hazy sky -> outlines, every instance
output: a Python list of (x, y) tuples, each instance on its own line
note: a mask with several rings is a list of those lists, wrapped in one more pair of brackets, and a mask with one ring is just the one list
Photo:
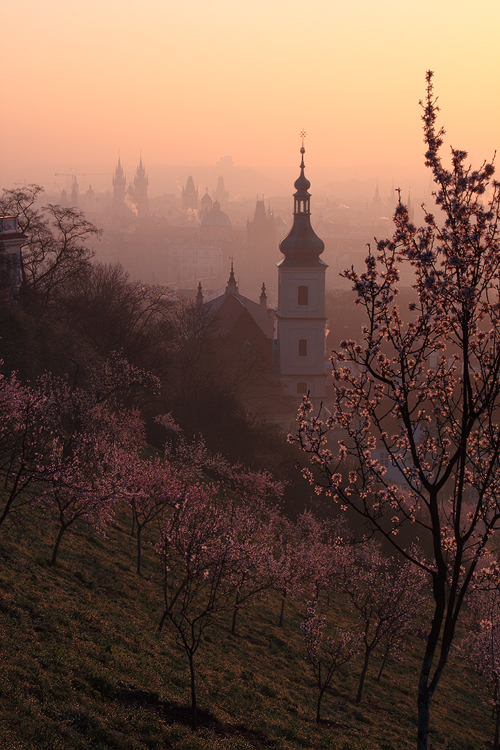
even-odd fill
[(500, 143), (500, 2), (496, 0), (420, 0), (416, 4), (394, 0), (187, 0), (177, 3), (168, 0), (5, 0), (2, 10), (0, 164), (0, 178), (28, 179), (45, 164), (68, 169), (87, 164), (115, 164), (119, 152), (130, 173), (136, 167), (140, 151), (146, 164), (210, 164), (229, 153), (237, 166), (291, 166), (296, 169), (299, 130), (307, 129), (308, 167), (339, 167), (355, 171), (362, 165), (375, 174), (382, 164), (420, 165), (423, 151), (418, 101), (425, 93), (425, 70), (433, 68), (447, 137), (454, 146), (467, 149), (475, 159), (489, 158)]

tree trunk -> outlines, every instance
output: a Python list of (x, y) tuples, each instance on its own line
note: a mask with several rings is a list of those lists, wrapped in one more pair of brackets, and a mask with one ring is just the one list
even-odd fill
[(239, 598), (238, 591), (236, 595), (236, 600), (233, 612), (232, 625), (231, 632), (233, 636), (236, 635), (236, 624), (237, 616), (239, 609)]
[(195, 681), (194, 658), (193, 653), (189, 652), (188, 655), (189, 659), (190, 673), (191, 695), (191, 727), (193, 731), (197, 731), (197, 712), (196, 689)]
[[(444, 576), (434, 578), (433, 584), (433, 592), (435, 604), (431, 628), (428, 636), (419, 678), (417, 700), (418, 719), (417, 732), (417, 750), (428, 750), (430, 715), (431, 701), (446, 662), (446, 655), (440, 658), (435, 670), (433, 680), (429, 683), (433, 660), (438, 646), (446, 603)], [(440, 648), (443, 652), (443, 642)]]
[(160, 620), (158, 627), (158, 632), (161, 632), (162, 629), (165, 621), (168, 615), (168, 610), (165, 610)]
[(282, 596), (281, 607), (280, 615), (279, 620), (279, 626), (283, 628), (284, 618), (285, 603), (286, 595), (286, 591), (284, 591)]
[(51, 567), (55, 565), (57, 560), (58, 552), (63, 535), (67, 528), (65, 525), (61, 525), (58, 534), (53, 551), (52, 557), (50, 563)]
[[(4, 510), (0, 518), (0, 525), (2, 525), (4, 521), (10, 510), (15, 498), (17, 497), (19, 484), (22, 473), (25, 467), (23, 463), (17, 473), (11, 490), (8, 498), (5, 505)], [(3, 487), (6, 489), (6, 486)], [(6, 482), (7, 484), (7, 477)]]
[(430, 710), (431, 696), (426, 688), (422, 689), (419, 684), (417, 703), (418, 707), (418, 720), (417, 743), (417, 750), (428, 750), (429, 723), (430, 721)]
[(500, 728), (500, 705), (497, 705), (495, 711), (495, 732), (493, 746), (493, 750), (499, 750)]
[(320, 715), (320, 711), (322, 699), (325, 691), (325, 688), (321, 689), (320, 689), (317, 702), (316, 721), (317, 724), (320, 724), (321, 720)]
[(141, 532), (142, 528), (138, 523), (137, 525), (137, 575), (141, 577)]
[(362, 698), (363, 689), (369, 661), (370, 655), (370, 650), (365, 650), (364, 662), (360, 678), (356, 700), (356, 703), (360, 703)]
[(378, 675), (376, 679), (377, 683), (380, 682), (389, 654), (390, 650), (390, 645), (388, 645), (385, 652), (380, 669)]

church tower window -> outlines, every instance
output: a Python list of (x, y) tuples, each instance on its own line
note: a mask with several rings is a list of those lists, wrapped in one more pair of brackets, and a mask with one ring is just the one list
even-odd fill
[(298, 287), (298, 298), (297, 296), (299, 306), (307, 306), (308, 304), (308, 287), (306, 286), (302, 286), (302, 285)]
[(305, 339), (300, 339), (298, 343), (298, 356), (302, 357), (306, 357), (307, 355), (307, 340)]

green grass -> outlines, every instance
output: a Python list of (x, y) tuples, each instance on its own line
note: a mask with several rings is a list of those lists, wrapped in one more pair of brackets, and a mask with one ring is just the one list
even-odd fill
[[(278, 750), (404, 750), (415, 747), (415, 696), (422, 640), (406, 651), (403, 661), (389, 664), (380, 683), (375, 682), (378, 665), (376, 658), (367, 677), (363, 703), (354, 704), (360, 666), (357, 662), (342, 672), (323, 701), (321, 726), (314, 723), (316, 693), (311, 673), (304, 660), (299, 625), (300, 609), (288, 603), (284, 628), (278, 627), (279, 599), (277, 595), (240, 613), (237, 637), (230, 634), (231, 614), (219, 615), (197, 655), (200, 727), (196, 734), (189, 729), (189, 693), (187, 660), (166, 626), (160, 635), (156, 630), (162, 611), (161, 589), (156, 581), (155, 556), (146, 543), (143, 578), (135, 575), (135, 539), (130, 536), (128, 516), (123, 516), (109, 530), (109, 540), (96, 539), (83, 528), (64, 540), (56, 568), (48, 566), (54, 530), (35, 517), (21, 530), (8, 525), (0, 530), (0, 748), (57, 750), (167, 748), (182, 750), (244, 750), (271, 748)], [(438, 689), (432, 708), (432, 743), (434, 750), (483, 750), (488, 747), (493, 728), (489, 710), (482, 705), (473, 677), (459, 663), (450, 665)], [(329, 610), (336, 624), (345, 625), (350, 615), (335, 601)]]

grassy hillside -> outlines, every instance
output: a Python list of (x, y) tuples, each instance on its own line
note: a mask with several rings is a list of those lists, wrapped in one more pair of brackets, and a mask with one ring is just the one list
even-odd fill
[[(129, 518), (124, 513), (109, 530), (109, 540), (97, 539), (83, 528), (64, 540), (57, 567), (48, 566), (55, 530), (34, 516), (23, 529), (9, 526), (0, 530), (0, 747), (11, 750), (35, 748), (54, 750), (173, 748), (180, 750), (246, 750), (261, 748), (319, 750), (402, 750), (415, 747), (415, 691), (422, 641), (416, 639), (402, 661), (390, 664), (380, 683), (374, 681), (379, 664), (375, 658), (360, 706), (354, 702), (360, 667), (359, 661), (343, 672), (322, 704), (325, 721), (319, 726), (314, 723), (316, 693), (311, 671), (305, 660), (299, 628), (300, 608), (289, 606), (283, 629), (278, 626), (279, 602), (277, 595), (242, 612), (237, 637), (230, 634), (231, 613), (223, 613), (209, 630), (197, 658), (199, 685), (200, 729), (195, 735), (189, 727), (189, 689), (187, 660), (167, 626), (161, 634), (156, 631), (162, 611), (161, 590), (156, 580), (155, 555), (146, 544), (143, 577), (135, 575), (134, 540), (130, 535)], [(433, 707), (432, 749), (475, 750), (489, 747), (493, 729), (491, 717), (474, 688), (475, 679), (458, 664), (451, 666), (439, 688)], [(332, 623), (344, 623), (350, 615), (334, 602), (330, 609)]]

